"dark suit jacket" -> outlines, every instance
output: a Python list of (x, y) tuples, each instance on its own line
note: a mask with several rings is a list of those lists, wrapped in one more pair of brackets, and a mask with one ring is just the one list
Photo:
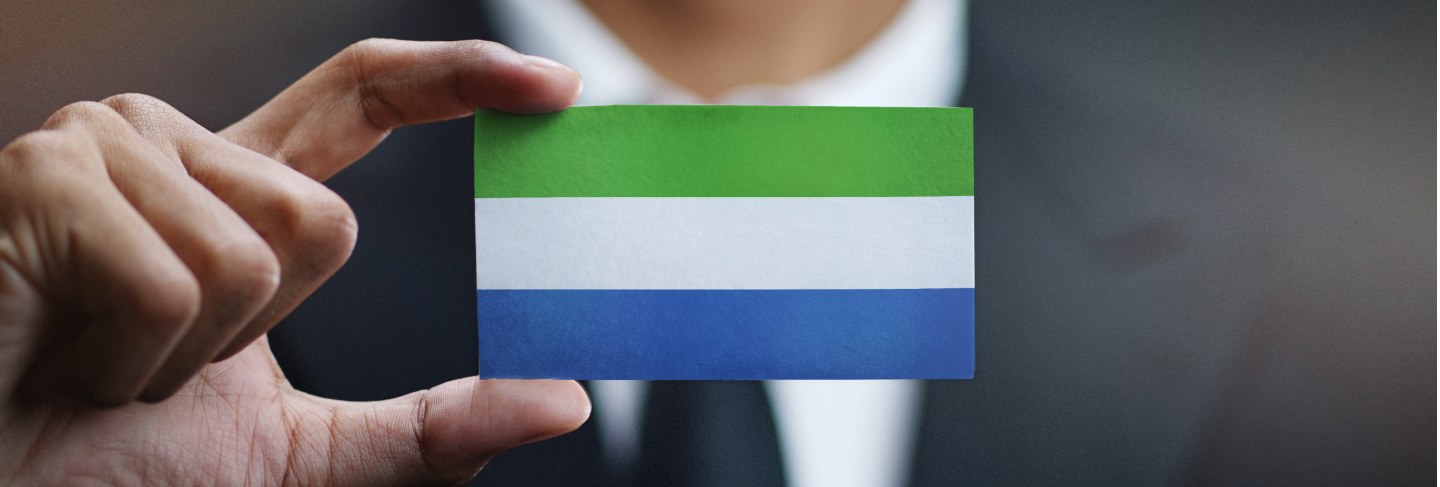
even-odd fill
[[(1403, 95), (1426, 110), (1434, 105), (1432, 56), (1375, 47), (1431, 44), (1434, 25), (1401, 23), (1383, 35), (1369, 28), (1395, 20), (1361, 7), (1307, 13), (1282, 11), (1277, 4), (1159, 6), (1139, 1), (1077, 4), (974, 1), (970, 13), (970, 54), (962, 105), (976, 108), (977, 373), (974, 380), (928, 382), (913, 473), (915, 486), (982, 484), (1355, 483), (1434, 482), (1434, 377), (1434, 216), (1434, 118), (1393, 101)], [(360, 244), (350, 264), (271, 335), (281, 362), (297, 387), (323, 395), (361, 399), (393, 396), (475, 372), (469, 124), (463, 121), (397, 132), (376, 154), (330, 183), (355, 206), (361, 222)], [(589, 425), (573, 435), (508, 452), (481, 473), (480, 485), (602, 485), (596, 433)], [(483, 17), (451, 14), (411, 35), (432, 38), (474, 37)], [(1420, 63), (1412, 74), (1384, 71), (1393, 63)], [(1363, 75), (1325, 68), (1341, 62)]]

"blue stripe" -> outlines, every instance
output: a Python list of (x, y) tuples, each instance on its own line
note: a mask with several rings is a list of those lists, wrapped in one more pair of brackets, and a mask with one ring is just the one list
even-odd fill
[(971, 378), (974, 370), (974, 289), (816, 290), (477, 290), (480, 346), (480, 376), (486, 378), (651, 379), (911, 379)]

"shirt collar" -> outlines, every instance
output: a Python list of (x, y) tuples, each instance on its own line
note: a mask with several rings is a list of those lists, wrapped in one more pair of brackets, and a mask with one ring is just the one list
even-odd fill
[[(965, 50), (965, 0), (909, 0), (891, 23), (871, 43), (846, 61), (828, 71), (798, 83), (784, 86), (755, 85), (738, 88), (716, 99), (720, 104), (870, 106), (952, 106), (962, 85)], [(577, 105), (623, 104), (698, 104), (701, 99), (669, 83), (654, 72), (586, 9), (575, 0), (487, 0), (498, 20), (497, 27), (502, 37), (518, 50), (555, 59), (577, 69), (584, 77), (584, 90)]]

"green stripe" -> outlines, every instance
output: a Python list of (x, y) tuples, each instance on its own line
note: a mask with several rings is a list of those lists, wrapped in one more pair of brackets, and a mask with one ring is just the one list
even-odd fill
[(600, 106), (574, 108), (546, 115), (515, 115), (479, 110), (475, 119), (475, 197), (794, 197), (973, 196), (972, 111), (967, 108), (774, 107), (764, 106)]

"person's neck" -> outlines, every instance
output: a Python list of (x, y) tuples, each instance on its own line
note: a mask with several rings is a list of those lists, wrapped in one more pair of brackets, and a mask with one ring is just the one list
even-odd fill
[(823, 72), (853, 56), (886, 27), (904, 4), (906, 0), (581, 0), (585, 5), (661, 77), (705, 99), (713, 99), (737, 87), (755, 84), (791, 84)]

